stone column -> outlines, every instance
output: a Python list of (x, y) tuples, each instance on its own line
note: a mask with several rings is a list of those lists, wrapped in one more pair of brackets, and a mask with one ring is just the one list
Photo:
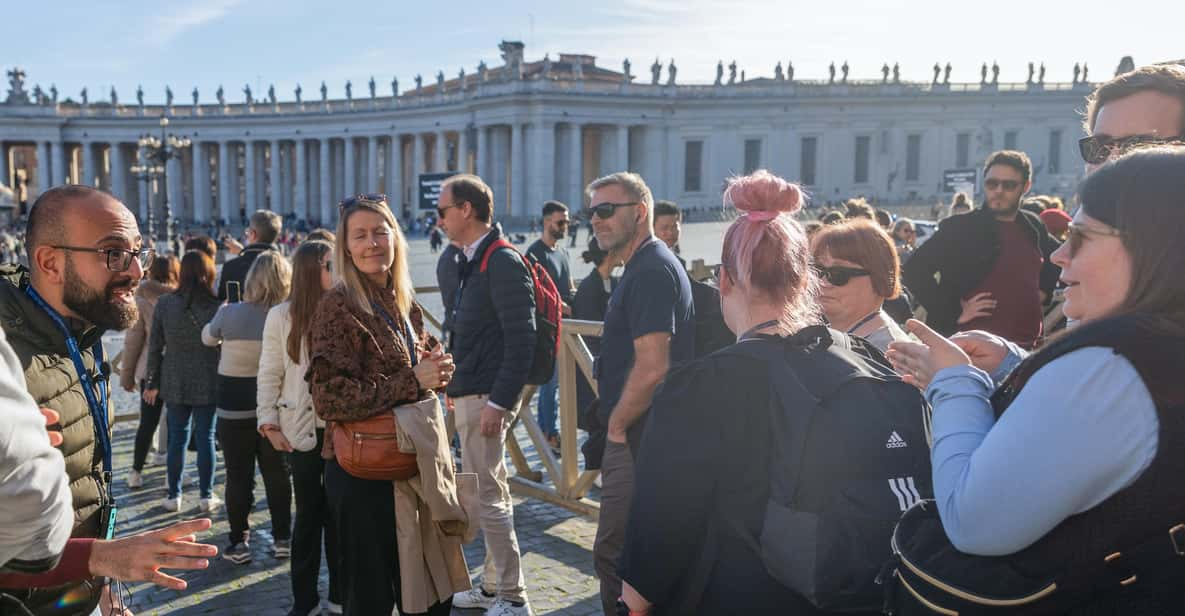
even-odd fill
[(434, 173), (442, 173), (447, 171), (447, 133), (444, 131), (436, 131), (433, 170)]
[(83, 151), (83, 168), (79, 174), (79, 179), (80, 183), (91, 187), (95, 187), (99, 176), (98, 171), (93, 142), (85, 142), (81, 144)]
[[(147, 232), (147, 223), (149, 212), (153, 207), (150, 181), (147, 174), (138, 176), (138, 188), (140, 208), (140, 220), (144, 227)], [(143, 149), (140, 149), (137, 154), (138, 162), (143, 165), (145, 161)]]
[(618, 125), (616, 128), (616, 142), (617, 150), (616, 163), (617, 167), (614, 171), (629, 171), (629, 126), (625, 125)]
[(270, 153), (269, 168), (269, 197), (268, 206), (273, 212), (280, 213), (283, 207), (281, 173), (281, 164), (280, 141), (277, 139), (269, 142)]
[(511, 124), (511, 159), (509, 184), (511, 193), (511, 205), (509, 214), (513, 217), (525, 215), (526, 200), (525, 187), (525, 163), (524, 132), (522, 124), (516, 121)]
[(320, 223), (325, 226), (332, 226), (334, 222), (332, 215), (332, 208), (334, 204), (333, 198), (331, 176), (331, 142), (329, 138), (321, 138), (319, 142), (319, 170), (321, 194), (320, 199)]
[(367, 147), (367, 185), (363, 192), (377, 192), (380, 185), (378, 157), (378, 137), (373, 135), (366, 137)]
[(67, 152), (62, 141), (58, 140), (51, 142), (52, 156), (52, 185), (57, 186), (67, 183), (69, 177), (67, 159)]
[(457, 170), (461, 173), (471, 173), (471, 168), (469, 164), (469, 128), (467, 124), (458, 130), (458, 135), (457, 158), (458, 163)]
[(526, 214), (532, 216), (540, 214), (543, 202), (556, 196), (554, 170), (555, 164), (555, 136), (554, 123), (537, 120), (530, 128), (530, 146), (529, 150), (530, 162), (529, 167), (531, 172), (527, 176), (526, 182), (528, 191), (527, 196)]
[(294, 141), (295, 159), (295, 194), (293, 206), (293, 211), (298, 219), (307, 220), (308, 216), (308, 178), (307, 169), (306, 146), (304, 139), (299, 137)]
[(128, 168), (120, 142), (109, 143), (110, 175), (110, 192), (126, 204), (128, 197), (126, 183), (126, 176)]
[[(163, 189), (166, 193), (169, 206), (169, 216), (176, 218), (183, 204), (181, 199), (182, 175), (182, 166), (180, 158), (171, 158), (166, 162), (167, 180)], [(158, 234), (162, 239), (167, 237), (167, 227), (163, 226), (168, 222), (162, 217)]]
[(569, 124), (569, 150), (568, 161), (569, 198), (568, 206), (578, 213), (582, 209), (584, 200), (583, 161), (583, 148), (582, 129), (581, 125), (573, 122)]
[(252, 213), (258, 208), (257, 195), (257, 153), (254, 141), (247, 140), (244, 145), (245, 154), (246, 158), (245, 163), (245, 186), (246, 209), (248, 213)]
[[(486, 156), (487, 146), (487, 132), (485, 127), (478, 125), (475, 127), (476, 137), (475, 168), (474, 173), (479, 175), (482, 174), (489, 174), (490, 172), (488, 160)], [(488, 183), (492, 178), (486, 177)]]
[(53, 166), (52, 159), (53, 159), (51, 143), (47, 141), (44, 141), (39, 144), (37, 167), (37, 176), (36, 180), (39, 191), (44, 192), (54, 185), (51, 170)]
[(209, 190), (210, 186), (209, 177), (208, 154), (204, 148), (203, 143), (194, 141), (192, 145), (193, 205), (194, 220), (200, 223), (208, 222), (211, 218), (210, 209)]
[(418, 207), (416, 200), (418, 195), (419, 175), (423, 173), (425, 168), (425, 141), (422, 133), (414, 133), (412, 165), (410, 181), (412, 189), (411, 192), (411, 207), (414, 212)]
[(397, 217), (401, 216), (404, 200), (402, 176), (403, 169), (402, 160), (402, 144), (401, 137), (396, 134), (390, 136), (388, 151), (388, 179), (386, 189), (390, 198)]
[(231, 209), (233, 201), (232, 196), (230, 142), (225, 140), (219, 142), (218, 175), (218, 193), (219, 217), (229, 224), (234, 220)]
[(344, 141), (344, 161), (345, 168), (344, 177), (345, 181), (344, 188), (345, 195), (353, 195), (359, 192), (356, 185), (357, 173), (355, 155), (355, 143), (353, 137), (347, 137)]
[(7, 146), (0, 140), (0, 185), (10, 186), (11, 182), (9, 152)]

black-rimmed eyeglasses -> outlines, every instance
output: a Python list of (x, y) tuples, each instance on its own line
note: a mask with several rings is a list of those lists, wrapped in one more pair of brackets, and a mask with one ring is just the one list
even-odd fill
[(130, 268), (133, 258), (139, 261), (141, 269), (147, 270), (156, 252), (151, 248), (143, 248), (135, 250), (130, 250), (119, 248), (96, 248), (55, 245), (51, 248), (77, 252), (87, 252), (105, 255), (107, 269), (112, 272), (123, 272)]

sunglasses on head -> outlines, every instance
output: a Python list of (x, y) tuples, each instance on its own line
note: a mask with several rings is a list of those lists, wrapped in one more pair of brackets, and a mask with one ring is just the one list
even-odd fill
[(363, 203), (377, 204), (387, 206), (388, 200), (387, 195), (380, 193), (360, 193), (344, 199), (338, 203), (338, 208), (341, 210)]
[(1000, 180), (993, 178), (984, 180), (984, 185), (987, 190), (993, 190), (1002, 189), (1009, 192), (1017, 190), (1022, 184), (1016, 180)]
[(604, 219), (608, 219), (612, 217), (619, 208), (638, 205), (638, 202), (618, 203), (604, 202), (597, 205), (589, 207), (587, 211), (590, 216), (594, 215), (599, 218)]
[(1117, 138), (1101, 135), (1081, 138), (1078, 142), (1080, 155), (1086, 163), (1098, 165), (1107, 162), (1111, 157), (1123, 153), (1127, 150), (1140, 145), (1156, 145), (1181, 143), (1185, 136), (1164, 138), (1153, 135), (1139, 135)]
[(821, 279), (836, 287), (845, 286), (853, 277), (868, 276), (871, 274), (866, 270), (840, 266), (833, 266), (829, 267), (815, 266), (814, 270)]

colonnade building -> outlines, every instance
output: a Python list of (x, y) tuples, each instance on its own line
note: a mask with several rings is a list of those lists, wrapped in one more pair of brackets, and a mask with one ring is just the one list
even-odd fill
[[(365, 95), (330, 98), (323, 83), (318, 97), (278, 101), (273, 88), (264, 99), (245, 89), (240, 102), (227, 102), (221, 87), (215, 101), (201, 100), (197, 91), (182, 104), (169, 91), (165, 104), (119, 101), (113, 91), (107, 101), (59, 99), (56, 90), (26, 92), (23, 71), (10, 70), (8, 98), (0, 106), (0, 184), (13, 185), (29, 201), (47, 187), (73, 181), (112, 191), (143, 218), (167, 194), (173, 217), (185, 221), (238, 221), (258, 207), (314, 224), (333, 224), (341, 196), (362, 192), (387, 192), (396, 208), (418, 215), (420, 175), (467, 171), (481, 175), (494, 188), (496, 217), (517, 220), (536, 215), (546, 199), (581, 205), (583, 187), (600, 174), (627, 169), (643, 174), (656, 195), (692, 208), (718, 206), (723, 183), (731, 175), (764, 167), (806, 186), (815, 199), (832, 200), (860, 194), (888, 203), (931, 200), (942, 195), (944, 170), (977, 167), (991, 150), (1010, 148), (1028, 151), (1036, 166), (1035, 191), (1067, 193), (1083, 173), (1075, 142), (1082, 132), (1080, 112), (1092, 87), (1084, 78), (1061, 84), (1032, 79), (1026, 83), (999, 83), (986, 77), (978, 83), (952, 83), (935, 72), (934, 82), (902, 82), (884, 66), (882, 79), (859, 81), (833, 75), (824, 80), (798, 80), (779, 63), (774, 78), (737, 79), (735, 68), (711, 84), (678, 84), (675, 65), (653, 64), (644, 77), (634, 76), (627, 62), (618, 71), (599, 66), (591, 55), (567, 54), (526, 62), (522, 43), (502, 43), (503, 65), (445, 78), (401, 90), (394, 80), (383, 97), (372, 78)], [(167, 132), (192, 141), (168, 162), (164, 178), (131, 171), (144, 157), (140, 137), (160, 134), (161, 117), (169, 118)]]

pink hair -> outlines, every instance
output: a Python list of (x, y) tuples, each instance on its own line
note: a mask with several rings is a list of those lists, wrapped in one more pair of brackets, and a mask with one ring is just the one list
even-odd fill
[(800, 187), (763, 169), (750, 175), (731, 178), (723, 196), (724, 204), (734, 207), (742, 213), (726, 232), (723, 243), (721, 261), (730, 278), (746, 291), (759, 294), (767, 300), (784, 308), (780, 323), (792, 331), (821, 322), (822, 318), (817, 302), (818, 280), (810, 266), (809, 242), (801, 225), (792, 215), (802, 208), (803, 193)]

